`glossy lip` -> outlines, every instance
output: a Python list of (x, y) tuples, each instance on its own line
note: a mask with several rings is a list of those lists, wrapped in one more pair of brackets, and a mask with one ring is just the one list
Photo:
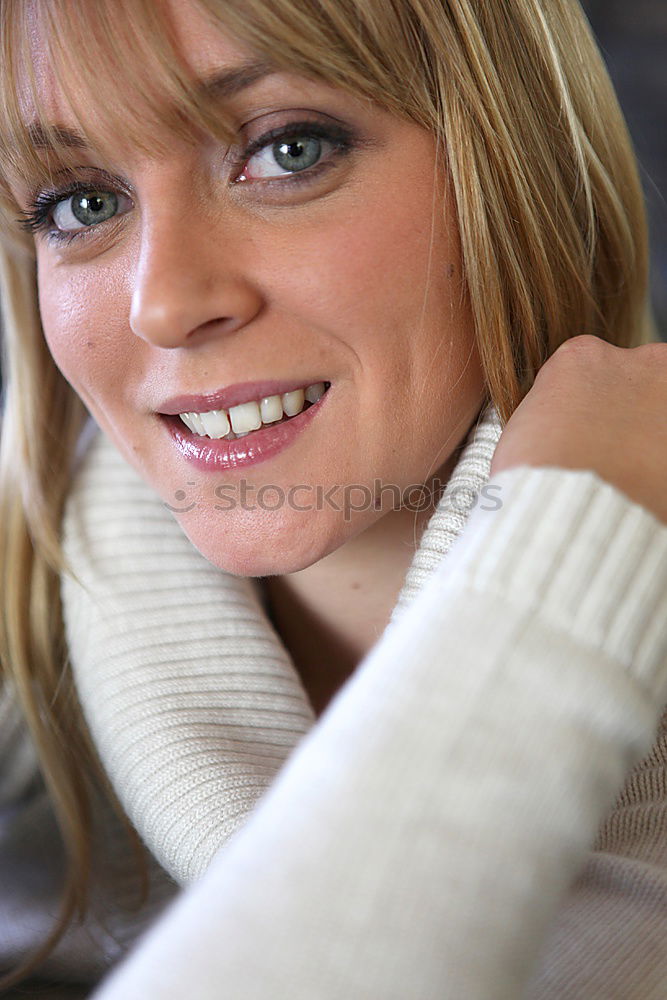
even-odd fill
[(194, 412), (198, 413), (230, 408), (246, 402), (259, 400), (274, 395), (280, 395), (321, 382), (327, 384), (329, 380), (319, 377), (315, 377), (310, 380), (267, 380), (235, 384), (207, 394), (184, 394), (167, 399), (156, 408), (156, 412), (163, 415), (177, 415), (181, 413)]
[(195, 434), (189, 430), (177, 415), (159, 415), (181, 455), (198, 468), (209, 471), (231, 470), (256, 464), (274, 457), (296, 440), (302, 431), (307, 428), (322, 410), (322, 405), (331, 392), (331, 386), (319, 400), (297, 415), (282, 423), (266, 426), (237, 440), (212, 439)]

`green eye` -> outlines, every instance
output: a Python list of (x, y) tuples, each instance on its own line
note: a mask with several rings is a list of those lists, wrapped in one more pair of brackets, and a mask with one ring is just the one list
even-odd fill
[(284, 170), (297, 171), (313, 166), (318, 160), (321, 154), (321, 141), (316, 138), (306, 138), (299, 137), (290, 139), (274, 143), (270, 149), (275, 160)]
[(97, 192), (91, 191), (84, 194), (76, 194), (58, 204), (53, 212), (53, 219), (60, 230), (69, 231), (77, 229), (77, 222), (86, 227), (105, 221), (115, 215), (118, 210), (118, 196), (111, 192)]
[(237, 181), (281, 181), (298, 183), (313, 178), (356, 148), (357, 141), (350, 129), (333, 123), (325, 125), (319, 122), (303, 120), (272, 130), (254, 140), (247, 146), (242, 155), (242, 171)]

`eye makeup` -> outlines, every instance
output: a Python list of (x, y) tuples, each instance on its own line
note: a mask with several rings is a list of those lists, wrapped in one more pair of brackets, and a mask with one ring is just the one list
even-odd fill
[[(339, 161), (363, 144), (355, 129), (338, 122), (325, 122), (314, 119), (299, 119), (268, 130), (242, 147), (235, 147), (226, 154), (225, 160), (231, 167), (233, 175), (230, 183), (261, 187), (261, 195), (266, 193), (271, 201), (289, 199), (291, 191), (309, 184), (314, 185), (321, 176), (335, 167)], [(80, 177), (62, 185), (35, 192), (28, 200), (28, 207), (16, 220), (22, 230), (43, 236), (47, 243), (68, 244), (76, 240), (89, 239), (98, 229), (120, 217), (116, 215), (102, 221), (70, 230), (59, 228), (52, 217), (57, 206), (77, 197), (100, 200), (109, 195), (117, 199), (119, 195), (129, 198), (130, 192), (113, 175), (97, 168), (84, 167), (68, 169), (62, 173), (71, 174), (79, 168), (88, 174), (88, 179)], [(287, 172), (254, 177), (248, 168), (254, 158), (268, 150), (275, 159), (277, 152), (298, 159), (301, 154), (294, 154), (292, 150), (304, 151), (304, 139), (315, 143), (315, 148), (320, 154), (315, 164), (299, 167), (292, 172), (276, 163), (277, 170)]]

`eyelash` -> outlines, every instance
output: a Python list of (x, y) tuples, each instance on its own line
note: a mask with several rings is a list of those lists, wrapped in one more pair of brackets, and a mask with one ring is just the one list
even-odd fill
[[(328, 157), (294, 174), (251, 181), (250, 183), (301, 185), (312, 182), (337, 159), (350, 153), (358, 145), (351, 130), (342, 126), (324, 125), (315, 121), (299, 121), (272, 129), (251, 142), (233, 161), (234, 168), (243, 168), (255, 154), (285, 138), (299, 139), (310, 138), (325, 140), (333, 147)], [(33, 198), (27, 210), (16, 220), (22, 230), (32, 233), (43, 233), (47, 241), (68, 245), (75, 240), (86, 239), (104, 223), (97, 223), (78, 230), (67, 231), (51, 228), (51, 214), (57, 205), (78, 194), (89, 194), (95, 191), (103, 194), (118, 193), (115, 187), (108, 190), (89, 182), (77, 180), (62, 188), (42, 191)]]

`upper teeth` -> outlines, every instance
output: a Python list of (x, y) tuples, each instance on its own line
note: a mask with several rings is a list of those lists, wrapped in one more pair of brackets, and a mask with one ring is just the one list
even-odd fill
[(227, 410), (222, 409), (204, 412), (186, 412), (179, 415), (181, 419), (191, 431), (212, 438), (222, 438), (230, 432), (230, 421), (233, 432), (238, 435), (245, 434), (266, 424), (281, 420), (284, 414), (288, 416), (295, 416), (303, 409), (306, 400), (314, 404), (325, 392), (325, 382), (319, 382), (312, 385), (279, 395), (265, 397), (259, 400), (242, 403)]

